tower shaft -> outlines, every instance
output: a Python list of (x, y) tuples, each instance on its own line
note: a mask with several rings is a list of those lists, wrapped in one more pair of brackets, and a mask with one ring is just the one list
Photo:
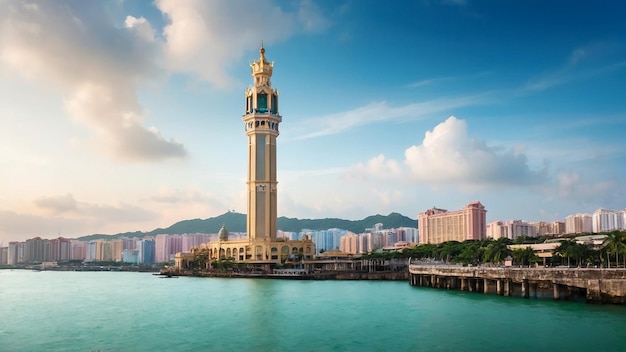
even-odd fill
[(278, 91), (271, 87), (271, 78), (274, 64), (267, 62), (264, 55), (265, 50), (262, 46), (259, 59), (251, 64), (254, 85), (246, 90), (246, 109), (243, 118), (245, 132), (248, 137), (247, 214), (247, 232), (249, 240), (276, 239), (277, 227), (277, 207), (276, 140), (279, 134), (279, 123), (283, 120), (278, 111)]

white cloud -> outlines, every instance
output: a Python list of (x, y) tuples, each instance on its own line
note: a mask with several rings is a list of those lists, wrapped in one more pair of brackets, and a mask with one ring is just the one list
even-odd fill
[(166, 0), (157, 0), (156, 5), (169, 20), (163, 31), (166, 41), (166, 64), (171, 70), (193, 74), (219, 88), (230, 88), (237, 82), (227, 73), (228, 68), (235, 62), (240, 60), (249, 49), (259, 47), (262, 41), (269, 43), (279, 42), (299, 32), (317, 32), (326, 28), (329, 24), (313, 2), (306, 0), (302, 2), (296, 12), (286, 12), (279, 6), (268, 0), (255, 1), (253, 7), (249, 1), (214, 1), (192, 0), (188, 1)]
[(518, 151), (501, 151), (500, 148), (488, 146), (485, 141), (468, 137), (466, 122), (452, 116), (431, 131), (427, 131), (421, 145), (414, 145), (405, 150), (405, 163), (409, 168), (413, 177), (421, 181), (425, 181), (437, 184), (452, 182), (472, 186), (533, 184), (543, 182), (546, 176), (541, 172), (531, 171), (528, 166), (526, 156)]
[(311, 0), (303, 0), (300, 4), (298, 14), (298, 19), (302, 24), (305, 31), (310, 32), (321, 32), (325, 30), (330, 26), (330, 22), (320, 11), (316, 4)]
[(379, 154), (379, 155), (369, 160), (365, 163), (358, 163), (346, 172), (345, 176), (349, 179), (364, 179), (369, 175), (373, 175), (378, 179), (396, 179), (402, 176), (403, 172), (402, 165), (398, 161), (386, 158), (383, 154)]
[(432, 131), (427, 131), (421, 144), (411, 146), (405, 150), (405, 159), (403, 163), (387, 158), (381, 154), (364, 163), (359, 163), (352, 167), (346, 174), (349, 178), (362, 178), (391, 179), (402, 180), (408, 177), (414, 181), (421, 182), (426, 182), (435, 187), (446, 184), (454, 184), (464, 188), (473, 187), (502, 186), (539, 184), (546, 181), (545, 170), (537, 171), (530, 170), (522, 147), (517, 147), (505, 152), (501, 147), (491, 147), (484, 141), (468, 136), (466, 122), (451, 116), (445, 121), (436, 126)]
[(4, 210), (0, 210), (0, 242), (21, 241), (37, 236), (48, 238), (60, 236), (69, 237), (78, 237), (95, 233), (117, 233), (121, 228), (127, 230), (132, 226), (139, 224), (152, 223), (159, 218), (158, 214), (143, 208), (126, 204), (112, 205), (93, 204), (76, 202), (71, 194), (65, 196), (55, 196), (38, 198), (35, 202), (38, 206), (55, 212), (54, 216), (47, 216), (30, 213), (22, 213)]
[(144, 39), (147, 42), (151, 42), (155, 40), (155, 32), (150, 23), (143, 17), (138, 18), (128, 15), (125, 21), (125, 25), (127, 29), (128, 28), (136, 30), (140, 37)]
[(616, 202), (620, 204), (626, 195), (626, 189), (622, 184), (610, 179), (604, 179), (597, 181), (586, 179), (580, 172), (573, 171), (569, 172), (564, 172), (557, 175), (557, 183), (558, 195), (561, 199), (569, 201), (578, 201), (593, 204), (604, 204), (605, 207)]
[(77, 203), (74, 198), (72, 194), (68, 194), (60, 196), (54, 196), (42, 197), (35, 200), (35, 203), (38, 207), (50, 210), (54, 213), (62, 213), (69, 212), (77, 210)]
[(486, 98), (486, 94), (472, 96), (453, 98), (440, 99), (394, 107), (388, 105), (385, 101), (377, 102), (373, 102), (367, 105), (349, 111), (306, 119), (294, 126), (291, 135), (296, 135), (290, 139), (300, 140), (314, 138), (336, 134), (352, 129), (355, 127), (386, 121), (395, 120), (406, 120), (429, 117), (431, 114), (465, 106), (475, 105), (484, 103)]
[(156, 63), (161, 51), (160, 44), (154, 41), (154, 31), (148, 21), (143, 18), (126, 17), (125, 28), (116, 27), (113, 20), (105, 15), (108, 4), (99, 2), (85, 6), (79, 2), (57, 1), (53, 2), (41, 1), (25, 6), (20, 2), (0, 2), (0, 13), (5, 13), (0, 18), (0, 62), (26, 77), (35, 84), (44, 85), (52, 83), (69, 94), (65, 107), (73, 118), (98, 132), (96, 144), (111, 149), (113, 155), (127, 159), (154, 160), (185, 157), (186, 152), (182, 144), (166, 140), (152, 130), (143, 126), (145, 114), (136, 94), (138, 85), (160, 73)]
[(626, 67), (626, 61), (614, 61), (608, 64), (604, 60), (600, 66), (597, 59), (608, 55), (616, 51), (616, 45), (612, 43), (606, 43), (598, 42), (574, 49), (570, 54), (566, 62), (559, 68), (529, 80), (521, 89), (519, 93), (526, 93), (545, 90), (557, 86), (583, 80), (587, 80), (621, 70)]
[(87, 83), (76, 88), (73, 96), (66, 101), (66, 109), (74, 119), (92, 127), (99, 135), (99, 141), (105, 145), (105, 150), (118, 159), (134, 161), (149, 160), (185, 157), (186, 152), (182, 144), (174, 140), (165, 140), (155, 127), (147, 128), (143, 126), (145, 115), (137, 100), (135, 91), (130, 87), (110, 85), (99, 85)]
[(194, 203), (217, 203), (216, 206), (218, 205), (222, 206), (222, 204), (216, 201), (216, 196), (209, 193), (199, 188), (175, 189), (167, 187), (163, 187), (158, 191), (156, 195), (152, 196), (149, 200), (165, 205), (174, 205)]
[(109, 222), (118, 222), (127, 223), (140, 222), (148, 220), (154, 220), (157, 214), (152, 211), (139, 207), (123, 203), (117, 205), (97, 204), (76, 201), (72, 194), (63, 195), (44, 196), (34, 200), (35, 205), (42, 209), (48, 210), (56, 215), (63, 214), (66, 218), (79, 219), (96, 223), (101, 224)]

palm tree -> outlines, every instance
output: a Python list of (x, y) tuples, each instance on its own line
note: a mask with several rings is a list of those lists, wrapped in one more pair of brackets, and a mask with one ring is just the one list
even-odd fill
[(615, 231), (609, 232), (603, 242), (606, 249), (609, 268), (610, 268), (610, 260), (609, 253), (611, 252), (615, 253), (616, 261), (617, 266), (619, 262), (619, 252), (626, 252), (626, 233), (617, 230)]
[(572, 255), (574, 251), (574, 242), (573, 242), (569, 240), (561, 240), (559, 246), (554, 249), (554, 253), (562, 257), (564, 256), (568, 258), (567, 259), (568, 267), (570, 267), (570, 258)]
[(523, 249), (519, 248), (512, 251), (512, 255), (516, 263), (521, 263), (521, 265), (525, 265), (529, 264), (538, 260), (539, 258), (531, 247), (527, 247)]
[(487, 246), (485, 254), (486, 260), (491, 262), (497, 264), (501, 263), (507, 256), (511, 255), (512, 251), (509, 249), (508, 245), (511, 241), (507, 238), (501, 238)]
[(451, 259), (455, 259), (461, 251), (463, 246), (460, 242), (456, 241), (448, 241), (443, 243), (438, 246), (439, 252), (441, 259), (449, 263)]

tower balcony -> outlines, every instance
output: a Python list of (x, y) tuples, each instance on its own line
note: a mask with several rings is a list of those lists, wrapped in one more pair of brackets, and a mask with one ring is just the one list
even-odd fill
[(279, 124), (281, 121), (280, 115), (273, 115), (265, 114), (265, 119), (263, 115), (253, 114), (244, 115), (244, 124), (246, 133), (260, 132), (261, 133), (268, 133), (278, 135), (279, 131)]
[(251, 111), (247, 111), (243, 116), (247, 116), (251, 114), (265, 115), (269, 115), (273, 117), (281, 118), (281, 116), (278, 112), (272, 111), (270, 110), (272, 109), (264, 108), (253, 108), (255, 109), (251, 109)]

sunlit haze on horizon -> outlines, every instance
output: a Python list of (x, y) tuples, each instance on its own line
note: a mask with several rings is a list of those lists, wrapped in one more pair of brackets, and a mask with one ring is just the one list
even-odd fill
[(252, 83), (249, 63), (258, 58), (261, 42), (268, 60), (274, 62), (273, 87), (280, 91), (281, 132), (277, 140), (279, 217), (361, 219), (370, 215), (397, 212), (415, 219), (419, 213), (434, 206), (455, 211), (475, 200), (485, 205), (488, 220), (561, 221), (570, 214), (626, 208), (626, 28), (626, 2), (426, 0), (422, 1), (204, 1), (200, 0), (114, 1), (0, 1), (0, 244), (39, 236), (46, 238), (151, 230), (188, 219), (214, 217), (231, 210), (246, 213), (247, 139), (241, 117), (245, 110), (244, 89)]

